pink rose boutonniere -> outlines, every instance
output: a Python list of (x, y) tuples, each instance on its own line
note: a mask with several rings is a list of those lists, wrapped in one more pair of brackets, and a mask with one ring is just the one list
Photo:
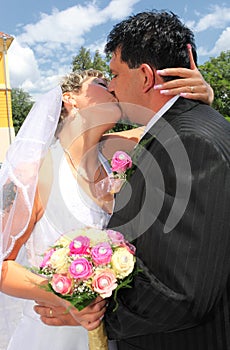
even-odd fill
[(111, 161), (111, 168), (115, 176), (119, 175), (117, 176), (120, 178), (126, 178), (126, 174), (125, 173), (128, 169), (132, 167), (132, 160), (130, 156), (125, 152), (121, 151), (118, 151), (114, 153), (114, 154)]
[(104, 197), (105, 195), (109, 193), (111, 194), (118, 193), (125, 182), (127, 178), (126, 174), (127, 170), (131, 169), (133, 163), (131, 158), (126, 152), (122, 151), (119, 151), (115, 152), (110, 162), (111, 168), (111, 172), (108, 177), (107, 177), (96, 184), (95, 189), (96, 187), (96, 194), (98, 198)]

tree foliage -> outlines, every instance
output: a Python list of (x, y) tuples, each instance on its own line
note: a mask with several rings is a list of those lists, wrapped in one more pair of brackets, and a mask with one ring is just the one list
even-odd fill
[(29, 94), (22, 89), (18, 88), (13, 88), (11, 92), (12, 106), (12, 113), (13, 123), (16, 135), (22, 124), (30, 110), (34, 102)]
[(90, 50), (83, 47), (81, 47), (78, 54), (77, 55), (73, 57), (72, 64), (72, 71), (90, 69), (96, 69), (101, 71), (106, 75), (110, 74), (109, 73), (109, 67), (108, 63), (110, 58), (106, 56), (107, 57), (103, 58), (98, 49), (92, 56)]
[(72, 71), (80, 70), (84, 70), (92, 68), (92, 62), (91, 57), (90, 50), (83, 47), (81, 47), (78, 54), (77, 55), (73, 57), (72, 64)]
[(206, 81), (211, 85), (214, 91), (214, 96), (213, 107), (226, 117), (230, 117), (230, 51), (221, 52), (221, 53), (218, 57), (214, 58), (209, 58), (211, 59), (199, 67), (199, 68)]

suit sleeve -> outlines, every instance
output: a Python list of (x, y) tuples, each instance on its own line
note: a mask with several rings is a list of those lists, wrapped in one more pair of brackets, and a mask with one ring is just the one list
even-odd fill
[[(216, 145), (203, 137), (192, 135), (185, 135), (182, 140), (188, 156), (191, 169), (190, 178), (182, 166), (176, 175), (174, 165), (166, 151), (158, 145), (152, 151), (154, 158), (154, 164), (145, 166), (145, 177), (152, 178), (152, 188), (146, 188), (146, 192), (153, 191), (153, 201), (139, 217), (139, 226), (135, 225), (131, 228), (142, 231), (141, 225), (150, 217), (155, 215), (154, 209), (158, 202), (163, 202), (156, 220), (136, 239), (137, 257), (137, 265), (143, 270), (134, 279), (132, 289), (119, 290), (118, 297), (119, 308), (113, 313), (114, 301), (111, 299), (105, 319), (108, 334), (111, 339), (121, 339), (160, 332), (168, 332), (188, 328), (201, 322), (208, 317), (219, 300), (227, 282), (230, 264), (229, 252), (230, 246), (230, 223), (229, 219), (230, 207), (230, 172), (228, 151), (224, 152)], [(165, 224), (178, 194), (177, 189), (179, 185), (183, 188), (191, 179), (191, 186), (188, 203), (176, 225), (167, 234), (164, 230)], [(159, 165), (164, 178), (164, 197), (162, 201), (162, 189), (155, 185), (153, 173)], [(120, 228), (118, 221), (122, 221), (121, 213), (115, 214), (110, 223), (110, 227), (114, 226)], [(176, 139), (172, 139), (168, 145), (168, 149), (176, 149)], [(177, 207), (173, 207), (178, 218)], [(124, 218), (129, 210), (125, 210)]]

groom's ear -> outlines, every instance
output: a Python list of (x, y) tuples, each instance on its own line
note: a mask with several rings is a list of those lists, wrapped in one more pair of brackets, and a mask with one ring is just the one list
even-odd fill
[(155, 83), (155, 77), (154, 70), (149, 66), (151, 65), (146, 64), (142, 64), (140, 67), (141, 72), (143, 77), (143, 92), (145, 93), (152, 89), (154, 87)]

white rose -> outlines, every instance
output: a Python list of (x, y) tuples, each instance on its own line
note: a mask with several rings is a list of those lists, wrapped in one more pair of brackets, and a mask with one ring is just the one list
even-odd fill
[(115, 272), (117, 277), (122, 279), (130, 274), (133, 270), (135, 262), (135, 257), (124, 247), (120, 247), (116, 249), (112, 257), (111, 262), (112, 267)]
[(68, 253), (69, 255), (69, 249), (67, 248), (60, 248), (53, 253), (50, 259), (50, 263), (53, 269), (55, 269), (56, 273), (61, 273), (59, 274), (67, 273), (70, 264), (69, 262), (69, 258)]

